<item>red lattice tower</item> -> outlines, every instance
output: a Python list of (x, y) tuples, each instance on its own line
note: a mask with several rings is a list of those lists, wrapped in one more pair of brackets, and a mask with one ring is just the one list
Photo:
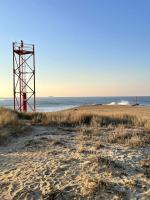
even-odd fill
[(32, 44), (24, 44), (22, 40), (21, 39), (21, 43), (13, 43), (13, 78), (14, 98), (14, 110), (26, 112), (29, 110), (30, 111), (36, 111), (36, 107), (35, 90), (35, 54), (34, 45)]

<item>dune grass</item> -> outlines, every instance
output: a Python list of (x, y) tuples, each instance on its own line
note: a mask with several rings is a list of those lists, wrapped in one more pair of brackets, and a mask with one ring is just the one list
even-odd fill
[[(148, 120), (144, 120), (139, 117), (135, 115), (122, 113), (120, 112), (113, 114), (114, 113), (109, 113), (93, 112), (78, 110), (71, 110), (58, 112), (48, 113), (42, 113), (38, 112), (34, 113), (23, 113), (15, 112), (9, 109), (4, 108), (0, 108), (0, 143), (2, 143), (5, 139), (6, 141), (11, 134), (11, 136), (15, 136), (20, 133), (21, 133), (23, 129), (28, 125), (26, 124), (39, 125), (61, 127), (79, 127), (83, 126), (92, 127), (110, 127), (108, 126), (117, 127), (122, 125), (125, 127), (131, 128), (136, 127), (144, 127), (144, 128), (149, 130), (150, 128), (150, 123)], [(127, 141), (129, 137), (131, 142), (135, 144), (137, 141), (141, 141), (138, 135), (132, 135), (128, 133), (124, 133), (123, 129), (121, 132), (116, 133), (111, 136), (110, 135), (109, 142), (111, 139), (111, 142), (118, 141), (119, 143), (119, 138), (125, 138), (123, 139)]]
[(18, 114), (18, 113), (8, 109), (4, 108), (0, 108), (0, 144), (5, 144), (9, 141), (10, 141), (11, 136), (16, 136), (18, 135), (24, 130), (25, 126), (24, 122), (23, 121), (19, 119)]
[(0, 108), (0, 126), (2, 127), (10, 125), (13, 125), (17, 123), (18, 122), (18, 118), (17, 113), (14, 112), (8, 109), (4, 108)]
[(115, 126), (121, 125), (134, 126), (143, 126), (144, 124), (145, 123), (136, 116), (127, 114), (120, 114), (122, 113), (116, 114), (107, 114), (109, 113), (104, 114), (92, 112), (78, 111), (63, 111), (65, 112), (45, 113), (34, 113), (30, 114), (31, 120), (33, 124), (49, 125), (58, 126), (67, 126), (72, 127), (84, 125), (90, 126), (94, 126), (107, 127), (110, 125)]
[(72, 111), (66, 111), (47, 113), (38, 112), (32, 113), (23, 113), (15, 112), (9, 109), (4, 108), (0, 108), (0, 127), (12, 126), (13, 127), (17, 126), (19, 124), (24, 121), (28, 121), (32, 123), (33, 124), (46, 125), (59, 126), (74, 127), (84, 125), (91, 126), (108, 127), (109, 125), (114, 126), (122, 125), (134, 127), (135, 126), (141, 127), (145, 126), (145, 128), (150, 128), (150, 121), (146, 120), (142, 120), (141, 118), (131, 114), (119, 113), (115, 114), (111, 113), (103, 113), (101, 114), (100, 112), (78, 111), (70, 110)]
[[(29, 140), (25, 141), (25, 151), (27, 151), (29, 156), (34, 156), (36, 151), (38, 156), (29, 159), (35, 161), (38, 157), (38, 162), (33, 162), (36, 163), (40, 162), (42, 153), (44, 160), (43, 169), (45, 166), (45, 158), (50, 157), (51, 153), (54, 154), (54, 164), (59, 163), (61, 164), (54, 171), (56, 178), (62, 170), (71, 169), (65, 178), (69, 180), (70, 173), (74, 173), (70, 180), (73, 179), (73, 185), (65, 186), (63, 185), (62, 189), (57, 189), (57, 185), (55, 185), (49, 189), (51, 191), (46, 193), (43, 185), (43, 199), (51, 199), (62, 198), (64, 194), (68, 194), (68, 188), (75, 188), (70, 190), (70, 194), (77, 187), (77, 193), (84, 199), (93, 199), (95, 196), (98, 199), (103, 199), (103, 196), (110, 197), (104, 199), (126, 199), (126, 195), (130, 188), (136, 188), (135, 180), (129, 179), (127, 178), (122, 181), (122, 173), (124, 178), (128, 172), (128, 165), (126, 165), (126, 160), (121, 161), (113, 158), (110, 153), (105, 155), (101, 153), (105, 150), (109, 152), (114, 149), (121, 152), (119, 148), (123, 149), (123, 147), (135, 150), (135, 154), (138, 147), (150, 145), (150, 130), (149, 121), (135, 115), (122, 113), (123, 112), (113, 113), (107, 113), (71, 110), (51, 113), (19, 113), (7, 109), (1, 108), (0, 111), (0, 141), (6, 141), (11, 139), (11, 136), (23, 133), (21, 128), (27, 126), (27, 124), (42, 126), (48, 126), (44, 130), (50, 130), (49, 135), (55, 131), (55, 137), (58, 133), (58, 138), (48, 138), (43, 135), (37, 140), (33, 138)], [(149, 160), (144, 157), (140, 164), (142, 169), (143, 176), (149, 177)], [(16, 193), (15, 198), (19, 198), (20, 193), (27, 195), (34, 195), (34, 191), (23, 189)], [(73, 135), (70, 134), (70, 138), (68, 137), (70, 130), (73, 130)], [(60, 181), (64, 184), (61, 179), (62, 175), (59, 175)], [(116, 178), (122, 182), (116, 183)], [(77, 176), (74, 175), (75, 170), (77, 170)], [(66, 158), (66, 152), (71, 152), (67, 153), (68, 157)], [(44, 174), (45, 178), (45, 172), (38, 174)], [(27, 134), (26, 130), (23, 134)], [(62, 134), (62, 138), (60, 138), (60, 134)], [(53, 162), (49, 162), (51, 166)], [(38, 164), (36, 167), (40, 168)], [(136, 170), (131, 168), (132, 171)], [(56, 127), (62, 127), (59, 129)]]

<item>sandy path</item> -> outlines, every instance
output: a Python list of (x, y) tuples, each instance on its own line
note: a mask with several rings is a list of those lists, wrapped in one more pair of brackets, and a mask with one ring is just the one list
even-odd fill
[[(76, 159), (74, 159), (71, 152), (74, 148), (74, 144), (70, 142), (74, 133), (69, 133), (69, 137), (62, 131), (58, 131), (61, 133), (56, 135), (59, 132), (54, 129), (53, 130), (43, 127), (34, 127), (32, 131), (29, 136), (19, 138), (12, 143), (9, 147), (0, 147), (0, 164), (1, 162), (0, 171), (0, 178), (1, 198), (5, 200), (6, 199), (25, 199), (23, 198), (32, 199), (43, 199), (42, 197), (47, 194), (56, 188), (53, 187), (57, 186), (57, 188), (62, 189), (62, 186), (66, 186), (77, 172), (77, 168), (75, 173), (72, 173), (71, 167), (76, 166)], [(60, 180), (63, 175), (63, 181)]]
[[(145, 175), (139, 163), (149, 155), (150, 148), (129, 149), (119, 146), (107, 146), (101, 149), (96, 149), (94, 145), (97, 138), (83, 139), (83, 137), (79, 131), (46, 127), (34, 126), (28, 135), (13, 140), (9, 147), (0, 147), (0, 199), (7, 200), (22, 200), (26, 199), (30, 200), (57, 199), (119, 199), (135, 199), (142, 198), (143, 194), (149, 189), (150, 185), (149, 179)], [(90, 197), (91, 192), (95, 191), (94, 196)], [(102, 182), (97, 182), (97, 178), (101, 178)], [(97, 190), (97, 184), (100, 184), (100, 189)], [(99, 192), (98, 196), (95, 195)], [(103, 135), (104, 130), (102, 130)]]

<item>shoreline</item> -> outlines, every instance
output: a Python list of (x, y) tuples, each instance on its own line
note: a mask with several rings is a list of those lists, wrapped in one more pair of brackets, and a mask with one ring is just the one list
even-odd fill
[(82, 105), (74, 105), (62, 106), (67, 108), (61, 108), (57, 107), (59, 108), (53, 108), (55, 107), (51, 108), (49, 107), (45, 108), (45, 112), (42, 107), (40, 110), (38, 108), (36, 112), (43, 112), (45, 113), (52, 112), (50, 113), (54, 112), (58, 112), (70, 110), (77, 109), (79, 109), (83, 107), (90, 107), (103, 106), (101, 107), (106, 106), (110, 107), (112, 106), (116, 107), (123, 106), (124, 108), (127, 107), (131, 107), (140, 108), (138, 107), (145, 108), (150, 108), (150, 105), (139, 105), (141, 104), (135, 105), (136, 104), (130, 105), (123, 105), (117, 104), (113, 105), (109, 104), (86, 104)]
[[(150, 107), (150, 96), (145, 96), (147, 97), (142, 96), (138, 98), (138, 100), (135, 99), (135, 98), (127, 96), (124, 97), (120, 96), (113, 97), (40, 97), (42, 98), (38, 97), (36, 99), (36, 107), (38, 112), (51, 112), (55, 111), (64, 110), (76, 107), (84, 106), (89, 105), (87, 106), (98, 105), (115, 105), (113, 106), (120, 105), (124, 105), (137, 106), (137, 104), (139, 104), (138, 106)], [(9, 108), (13, 108), (13, 99), (11, 98), (5, 98), (7, 99), (2, 98), (0, 102), (0, 106), (4, 106)], [(32, 104), (32, 99), (30, 103)], [(29, 107), (28, 110), (29, 111), (30, 111)]]

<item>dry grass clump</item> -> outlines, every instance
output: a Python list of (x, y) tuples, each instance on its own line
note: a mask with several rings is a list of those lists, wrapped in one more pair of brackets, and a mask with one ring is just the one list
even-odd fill
[(16, 125), (14, 124), (18, 123), (18, 117), (16, 113), (12, 111), (5, 108), (0, 108), (0, 126), (2, 127), (10, 125)]
[(92, 124), (97, 124), (101, 126), (102, 128), (103, 126), (108, 127), (110, 125), (114, 126), (123, 125), (131, 126), (142, 125), (140, 120), (137, 118), (138, 117), (133, 115), (127, 114), (118, 113), (116, 114), (109, 114), (107, 113), (102, 115), (99, 113), (100, 114), (95, 114), (92, 119)]
[(127, 128), (127, 127), (123, 125), (119, 125), (110, 129), (106, 127), (107, 128), (100, 128), (102, 127), (97, 128), (89, 127), (82, 127), (80, 131), (82, 137), (80, 141), (86, 142), (88, 145), (88, 141), (89, 141), (94, 145), (95, 149), (99, 150), (100, 149), (106, 147), (107, 145), (114, 144), (119, 144), (121, 145), (133, 147), (146, 146), (150, 145), (150, 131), (146, 130), (142, 127), (137, 127)]
[(83, 124), (90, 124), (92, 118), (92, 114), (88, 113), (79, 113), (71, 111), (65, 111), (67, 112), (63, 112), (47, 113), (34, 113), (31, 115), (32, 119), (32, 123), (35, 124), (39, 123), (40, 124), (44, 125), (61, 126), (69, 126), (69, 127), (73, 126), (77, 126)]
[(141, 146), (143, 145), (143, 141), (141, 137), (142, 136), (136, 135), (132, 135), (134, 136), (130, 136), (132, 137), (130, 138), (126, 140), (125, 139), (125, 144), (132, 147)]
[(3, 144), (7, 142), (8, 141), (9, 141), (11, 135), (15, 136), (21, 131), (24, 129), (24, 123), (18, 118), (18, 114), (15, 112), (11, 110), (4, 108), (0, 108), (0, 144)]
[(91, 195), (96, 191), (98, 183), (98, 180), (90, 177), (85, 173), (81, 173), (77, 178), (81, 185), (80, 186), (80, 192), (83, 197), (85, 197)]
[[(118, 126), (111, 128), (112, 129), (106, 127), (104, 128), (98, 127), (100, 128), (87, 127), (85, 126), (81, 127), (80, 134), (83, 137), (79, 140), (82, 141), (82, 145), (80, 145), (81, 152), (85, 151), (85, 146), (87, 146), (89, 144), (89, 140), (90, 142), (96, 150), (98, 150), (107, 146), (107, 145), (116, 144), (132, 147), (136, 147), (149, 146), (150, 144), (150, 131), (144, 129), (146, 128), (142, 127), (137, 127), (127, 128), (126, 126), (122, 125), (118, 125)], [(83, 145), (83, 143), (86, 143), (86, 145)]]
[(149, 130), (150, 128), (150, 120), (146, 119), (148, 120), (145, 120), (144, 124), (144, 128)]
[(81, 196), (85, 198), (86, 197), (91, 197), (91, 198), (95, 196), (100, 197), (101, 197), (100, 200), (103, 197), (100, 195), (107, 191), (111, 181), (112, 176), (111, 175), (111, 174), (106, 172), (102, 174), (97, 176), (98, 177), (93, 177), (89, 175), (85, 172), (83, 172), (77, 177), (79, 178), (77, 178), (80, 184), (80, 192)]
[(121, 127), (117, 127), (113, 132), (110, 133), (112, 134), (108, 134), (110, 135), (106, 138), (105, 139), (107, 143), (125, 143), (125, 141), (130, 139), (132, 137), (133, 133), (133, 131), (131, 130), (125, 129), (122, 125)]
[(114, 143), (121, 144), (132, 147), (142, 146), (149, 145), (150, 143), (150, 133), (143, 130), (135, 129), (129, 129), (123, 127), (123, 126), (121, 127), (117, 127), (113, 132), (103, 139), (103, 142), (108, 143)]

